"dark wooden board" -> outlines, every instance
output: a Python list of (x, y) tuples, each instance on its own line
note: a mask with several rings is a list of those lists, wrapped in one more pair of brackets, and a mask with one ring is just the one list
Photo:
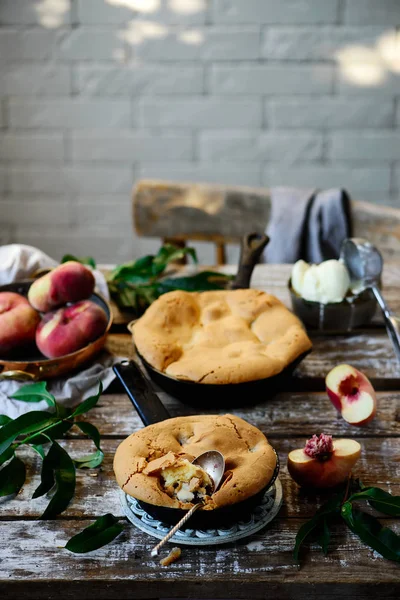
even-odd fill
[[(331, 598), (341, 589), (346, 593), (344, 597), (367, 597), (379, 583), (379, 595), (388, 598), (400, 589), (400, 565), (386, 560), (360, 542), (356, 536), (341, 526), (334, 532), (329, 557), (324, 557), (314, 543), (311, 551), (302, 555), (302, 566), (299, 570), (292, 556), (294, 538), (303, 520), (277, 518), (267, 529), (239, 543), (219, 547), (197, 548), (184, 547), (181, 559), (166, 569), (159, 566), (159, 558), (150, 557), (151, 542), (148, 536), (128, 526), (115, 543), (88, 555), (73, 555), (63, 548), (67, 540), (82, 529), (83, 521), (61, 520), (53, 522), (22, 521), (14, 522), (0, 522), (0, 554), (4, 557), (0, 565), (0, 592), (5, 590), (8, 598), (26, 598), (51, 597), (49, 590), (58, 590), (62, 598), (72, 598), (72, 591), (84, 598), (152, 598), (156, 597), (193, 598), (322, 598), (322, 591)], [(388, 519), (384, 522), (399, 533), (399, 522)], [(13, 584), (4, 586), (11, 579)]]

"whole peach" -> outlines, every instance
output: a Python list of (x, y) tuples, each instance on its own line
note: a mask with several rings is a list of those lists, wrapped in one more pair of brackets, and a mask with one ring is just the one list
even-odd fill
[(40, 320), (40, 316), (30, 305), (27, 299), (23, 296), (19, 294), (11, 292), (0, 292), (0, 353), (6, 353), (24, 345), (34, 341), (36, 328)]
[(28, 293), (28, 299), (31, 305), (37, 310), (43, 312), (47, 312), (65, 304), (71, 302), (76, 302), (88, 298), (92, 293), (94, 289), (95, 283), (94, 277), (90, 269), (75, 261), (69, 261), (60, 265), (50, 272), (32, 283)]
[(107, 317), (104, 311), (96, 304), (88, 299), (69, 306), (45, 314), (36, 331), (36, 344), (43, 355), (49, 358), (55, 358), (72, 353), (82, 348), (99, 337), (105, 331), (107, 324)]

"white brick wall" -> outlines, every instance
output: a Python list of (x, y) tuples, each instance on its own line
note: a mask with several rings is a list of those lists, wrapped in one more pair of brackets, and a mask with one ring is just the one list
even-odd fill
[(181, 127), (197, 129), (211, 127), (220, 128), (259, 128), (262, 124), (262, 107), (260, 99), (251, 97), (236, 98), (219, 96), (203, 97), (174, 98), (153, 99), (143, 98), (139, 101), (138, 111), (138, 122), (141, 127)]
[(106, 65), (90, 63), (79, 65), (74, 69), (75, 79), (74, 90), (77, 94), (99, 96), (131, 96), (135, 98), (139, 95), (145, 95), (150, 97), (154, 95), (195, 94), (204, 94), (204, 66), (180, 64), (176, 65), (144, 64), (139, 67), (132, 65)]
[(217, 94), (253, 94), (258, 96), (269, 95), (326, 94), (332, 91), (334, 72), (333, 67), (326, 65), (295, 65), (286, 63), (279, 65), (252, 63), (234, 64), (228, 66), (212, 65), (211, 70), (210, 92)]
[(97, 127), (101, 128), (116, 127), (129, 128), (131, 119), (131, 108), (129, 100), (103, 100), (99, 99), (91, 100), (71, 98), (43, 99), (30, 99), (10, 98), (8, 103), (9, 113), (9, 123), (12, 128), (48, 128), (52, 129)]
[(306, 23), (331, 23), (336, 21), (338, 10), (338, 0), (330, 0), (326, 2), (319, 0), (309, 0), (305, 1), (293, 0), (215, 0), (213, 3), (213, 16), (216, 22), (231, 23), (293, 23), (297, 24)]
[(52, 163), (53, 162), (61, 163), (64, 159), (64, 142), (62, 133), (34, 133), (4, 132), (0, 138), (0, 160), (5, 162), (24, 161)]
[(45, 95), (69, 96), (71, 92), (71, 68), (65, 65), (45, 64), (10, 64), (3, 67), (0, 72), (0, 89), (6, 96)]
[(294, 163), (299, 160), (319, 161), (322, 157), (323, 151), (323, 135), (318, 132), (303, 132), (299, 131), (295, 133), (282, 131), (278, 132), (271, 132), (251, 133), (238, 131), (224, 132), (207, 131), (200, 134), (199, 147), (201, 160), (211, 160), (220, 162), (235, 161), (242, 161), (246, 162), (263, 161)]
[(337, 186), (337, 182), (341, 180), (341, 185), (353, 191), (355, 196), (362, 197), (364, 192), (388, 192), (390, 188), (390, 168), (386, 166), (378, 167), (359, 167), (357, 163), (353, 166), (346, 161), (346, 165), (340, 166), (336, 166), (334, 162), (332, 166), (312, 166), (305, 164), (289, 168), (279, 166), (275, 167), (266, 167), (263, 176), (263, 184), (274, 185), (278, 186), (287, 184), (293, 186), (330, 188)]
[(394, 118), (394, 104), (390, 99), (372, 100), (368, 98), (328, 97), (315, 97), (266, 101), (267, 121), (273, 129), (286, 127), (301, 128), (308, 127), (322, 129), (352, 128), (379, 127), (383, 128), (392, 126)]
[(165, 161), (188, 160), (193, 159), (193, 140), (190, 134), (160, 134), (156, 132), (136, 131), (128, 132), (124, 131), (114, 134), (105, 134), (96, 132), (85, 132), (73, 133), (71, 139), (71, 155), (72, 161), (97, 161), (127, 163), (146, 161)]
[[(65, 252), (94, 256), (100, 261), (123, 261), (158, 248), (158, 240), (137, 239), (132, 232), (130, 193), (132, 184), (142, 177), (252, 185), (345, 186), (353, 197), (400, 207), (400, 1), (394, 0), (73, 0), (0, 0), (0, 244), (15, 241), (36, 245), (58, 258)], [(209, 247), (199, 246), (201, 260), (210, 261), (214, 257)]]

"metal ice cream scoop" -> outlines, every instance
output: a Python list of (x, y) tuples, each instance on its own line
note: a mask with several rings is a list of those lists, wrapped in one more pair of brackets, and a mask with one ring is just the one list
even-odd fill
[(382, 311), (387, 331), (390, 338), (398, 361), (400, 362), (400, 322), (399, 318), (392, 314), (384, 299), (378, 286), (383, 267), (383, 260), (382, 256), (377, 248), (367, 240), (363, 238), (349, 238), (343, 242), (341, 250), (341, 258), (344, 262), (350, 274), (351, 279), (358, 282), (361, 290), (369, 288), (371, 289)]
[[(210, 495), (217, 490), (221, 482), (225, 469), (225, 460), (223, 455), (219, 451), (214, 450), (210, 451), (207, 451), (201, 454), (192, 461), (192, 463), (202, 468), (208, 475), (210, 477), (211, 483)], [(194, 513), (198, 509), (202, 506), (203, 502), (200, 501), (194, 505), (184, 516), (151, 551), (151, 556), (156, 556), (161, 548), (187, 521)]]

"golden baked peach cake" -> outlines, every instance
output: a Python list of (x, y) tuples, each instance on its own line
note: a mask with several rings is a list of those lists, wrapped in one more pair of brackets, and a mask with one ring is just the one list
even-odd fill
[(133, 326), (133, 339), (139, 354), (154, 368), (178, 379), (202, 383), (222, 384), (246, 382), (270, 377), (279, 373), (303, 353), (311, 349), (312, 345), (299, 319), (276, 297), (256, 289), (239, 289), (241, 290), (200, 292), (173, 291), (159, 297)]
[[(114, 460), (114, 470), (118, 484), (127, 494), (152, 505), (186, 509), (191, 508), (192, 504), (200, 499), (204, 502), (203, 510), (211, 510), (236, 503), (255, 495), (266, 487), (273, 477), (277, 463), (276, 454), (261, 431), (237, 416), (228, 415), (198, 415), (172, 418), (146, 427), (131, 435), (118, 446)], [(191, 464), (195, 457), (209, 450), (218, 450), (224, 456), (226, 468), (221, 485), (215, 493), (210, 494), (210, 481), (206, 472), (198, 466)]]

